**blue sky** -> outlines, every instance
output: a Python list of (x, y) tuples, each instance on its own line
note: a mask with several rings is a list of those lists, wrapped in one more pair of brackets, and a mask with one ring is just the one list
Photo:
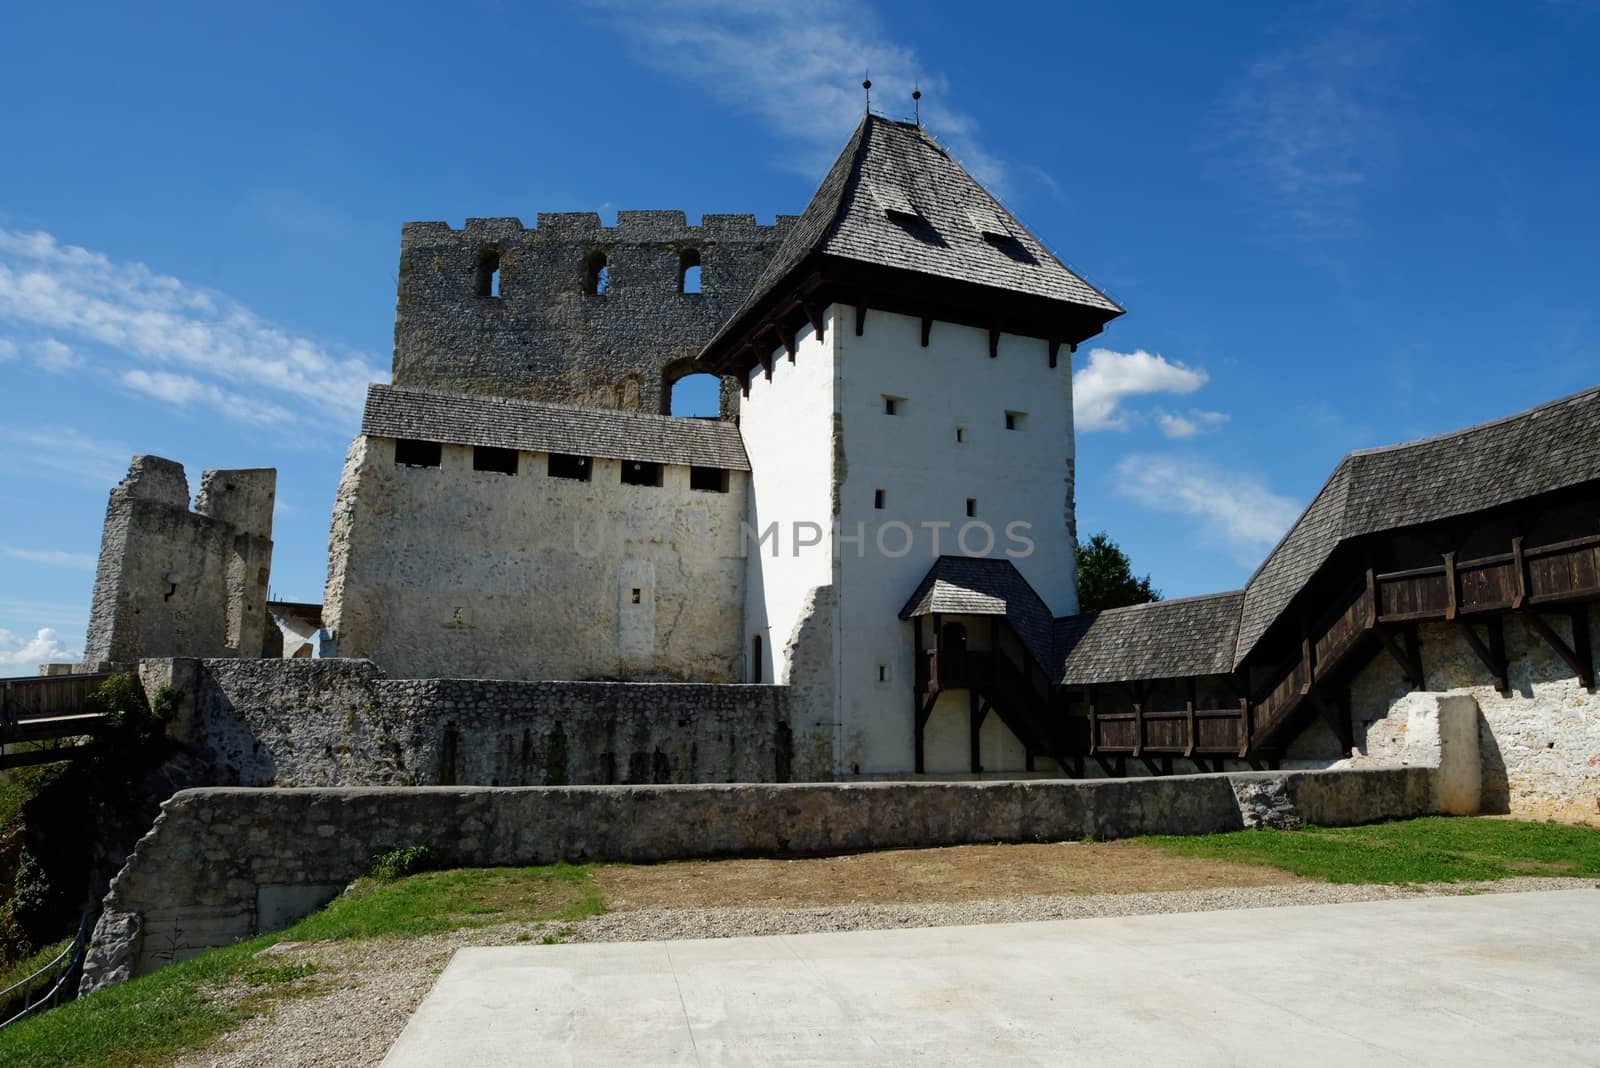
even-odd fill
[(572, 4), (12, 4), (0, 37), (0, 435), (0, 675), (80, 651), (106, 494), (135, 451), (166, 455), (188, 466), (192, 492), (204, 467), (279, 467), (273, 591), (283, 598), (320, 601), (330, 505), (365, 381), (387, 379), (401, 221), (626, 208), (796, 213), (859, 117), (861, 70), (870, 67), (878, 110), (905, 115), (913, 81), (922, 86), (924, 123), (1062, 257), (1129, 309), (1077, 357), (1080, 527), (1107, 530), (1170, 597), (1240, 585), (1344, 452), (1495, 418), (1600, 380), (1597, 300), (1600, 6), (1593, 3), (1054, 4), (975, 7), (964, 3), (597, 2)]

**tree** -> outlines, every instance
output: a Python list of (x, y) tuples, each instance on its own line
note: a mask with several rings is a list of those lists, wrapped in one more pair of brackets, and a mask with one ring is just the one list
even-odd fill
[(1081, 612), (1086, 613), (1161, 600), (1161, 592), (1153, 588), (1148, 574), (1141, 578), (1134, 577), (1128, 557), (1103, 530), (1077, 546), (1077, 585)]

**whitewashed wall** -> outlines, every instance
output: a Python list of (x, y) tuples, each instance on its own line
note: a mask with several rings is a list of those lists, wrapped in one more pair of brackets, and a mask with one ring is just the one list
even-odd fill
[(396, 467), (392, 439), (362, 437), (350, 449), (334, 510), (324, 624), (336, 635), (340, 656), (372, 658), (393, 677), (738, 681), (745, 578), (738, 537), (747, 491), (747, 474), (731, 471), (728, 494), (690, 490), (688, 467), (666, 466), (661, 488), (621, 485), (619, 461), (595, 459), (590, 482), (548, 477), (545, 453), (520, 453), (517, 476), (473, 471), (471, 447), (444, 446), (441, 468)]
[[(864, 523), (866, 546), (839, 546), (841, 772), (875, 774), (910, 770), (913, 751), (911, 626), (897, 614), (938, 554), (926, 522), (946, 522), (938, 553), (1000, 557), (1025, 547), (1006, 538), (1007, 524), (1025, 522), (1032, 552), (1010, 558), (1058, 616), (1076, 611), (1073, 550), (1067, 532), (1069, 462), (1073, 452), (1069, 358), (1050, 369), (1046, 341), (1002, 334), (996, 359), (990, 359), (988, 331), (935, 322), (927, 349), (920, 345), (920, 319), (872, 310), (861, 338), (848, 328), (836, 339), (842, 440), (840, 519), (845, 536)], [(961, 772), (968, 768), (965, 719), (941, 706), (930, 725), (928, 771), (956, 762), (945, 741), (959, 723)], [(1021, 745), (996, 738), (985, 746), (985, 767), (1022, 766)], [(965, 524), (967, 498), (977, 500), (977, 518), (995, 531), (993, 547), (974, 529), (963, 547), (956, 538)], [(906, 541), (892, 521), (908, 524), (916, 536), (910, 551), (895, 559), (880, 551), (878, 534), (892, 553)], [(1006, 430), (1006, 411), (1026, 413), (1019, 430)], [(903, 398), (896, 416), (884, 413), (884, 396)], [(1009, 733), (995, 720), (984, 725), (985, 737)], [(885, 492), (885, 508), (874, 508), (875, 490)]]
[[(740, 429), (752, 470), (746, 523), (756, 537), (776, 523), (776, 537), (759, 546), (748, 541), (744, 640), (745, 681), (756, 675), (751, 663), (752, 637), (761, 637), (762, 662), (759, 677), (767, 682), (791, 683), (786, 651), (812, 591), (835, 582), (831, 540), (834, 417), (836, 388), (834, 309), (827, 310), (822, 340), (807, 326), (798, 337), (796, 358), (791, 362), (783, 352), (776, 354), (771, 382), (759, 368), (751, 374), (749, 394), (740, 399)], [(796, 549), (795, 523), (814, 523), (800, 539), (817, 543)]]

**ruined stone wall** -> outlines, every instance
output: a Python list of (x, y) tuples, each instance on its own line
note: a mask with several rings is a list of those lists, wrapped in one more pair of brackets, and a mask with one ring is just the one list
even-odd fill
[(110, 888), (85, 969), (85, 990), (116, 982), (201, 951), (284, 926), (329, 900), (385, 850), (425, 844), (445, 866), (523, 866), (565, 860), (643, 862), (756, 854), (808, 855), (977, 843), (1105, 839), (1152, 833), (1200, 834), (1266, 824), (1288, 827), (1302, 821), (1332, 826), (1419, 815), (1433, 810), (1433, 773), (1426, 768), (1168, 777), (1088, 782), (924, 783), (603, 787), (271, 790), (209, 789), (176, 793)]
[(777, 686), (390, 679), (369, 661), (341, 660), (223, 660), (146, 662), (146, 686), (172, 685), (184, 695), (175, 732), (209, 768), (209, 781), (221, 785), (268, 786), (463, 785), (509, 786), (781, 781), (827, 779), (831, 769), (831, 738), (804, 701), (792, 702), (789, 689)]
[[(752, 215), (708, 215), (691, 227), (682, 211), (622, 211), (614, 227), (604, 227), (594, 213), (539, 214), (536, 228), (525, 228), (517, 218), (469, 219), (461, 231), (439, 222), (408, 222), (402, 231), (393, 377), (396, 386), (488, 394), (586, 406), (668, 413), (670, 381), (701, 368), (691, 363), (704, 344), (741, 304), (791, 226), (794, 218), (780, 216), (774, 226), (758, 226)], [(701, 291), (680, 292), (685, 260), (700, 263)], [(604, 293), (595, 293), (592, 278), (603, 256), (607, 282)], [(493, 266), (498, 266), (498, 296), (485, 295)], [(731, 418), (732, 392), (724, 382), (723, 415)]]
[(549, 477), (545, 453), (520, 453), (516, 476), (472, 470), (472, 448), (445, 444), (438, 469), (396, 466), (392, 439), (361, 437), (351, 446), (334, 507), (323, 618), (342, 656), (375, 659), (391, 676), (550, 679), (612, 679), (723, 682), (740, 678), (745, 566), (740, 540), (748, 473), (729, 471), (727, 493), (690, 489), (690, 468), (667, 464), (660, 487), (621, 484), (619, 461), (595, 458), (589, 482)]
[(265, 609), (272, 550), (271, 534), (275, 476), (274, 469), (205, 470), (192, 513), (183, 466), (156, 456), (135, 456), (126, 478), (111, 491), (102, 536), (86, 644), (85, 664), (91, 667), (157, 656), (260, 656), (269, 620)]
[[(1593, 819), (1600, 814), (1600, 694), (1582, 687), (1571, 668), (1520, 616), (1505, 616), (1509, 692), (1496, 692), (1487, 670), (1455, 624), (1431, 623), (1419, 628), (1426, 689), (1413, 692), (1396, 660), (1382, 652), (1356, 679), (1351, 690), (1358, 763), (1391, 764), (1408, 761), (1415, 718), (1443, 697), (1470, 697), (1480, 709), (1483, 810), (1534, 818)], [(1292, 748), (1289, 755), (1302, 761), (1343, 758), (1331, 732), (1318, 721)], [(1600, 655), (1600, 606), (1590, 605), (1590, 633)], [(1549, 615), (1550, 624), (1569, 644), (1572, 637), (1568, 619)]]

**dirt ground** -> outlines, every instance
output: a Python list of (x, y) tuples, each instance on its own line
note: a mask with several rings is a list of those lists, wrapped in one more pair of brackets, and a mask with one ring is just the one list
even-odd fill
[(1219, 861), (1176, 857), (1133, 842), (969, 846), (880, 852), (827, 858), (699, 861), (595, 869), (595, 878), (611, 909), (730, 907), (783, 907), (973, 901), (1029, 896), (1120, 893), (1277, 885), (1301, 882), (1300, 878), (1277, 870)]

